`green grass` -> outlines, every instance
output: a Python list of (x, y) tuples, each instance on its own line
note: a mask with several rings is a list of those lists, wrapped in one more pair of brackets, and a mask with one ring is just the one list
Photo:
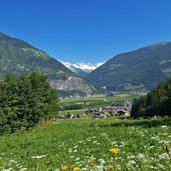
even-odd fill
[(59, 110), (58, 115), (62, 115), (63, 116), (67, 114), (69, 112), (75, 116), (79, 114), (81, 116), (83, 116), (85, 113), (85, 109), (79, 109), (77, 110), (72, 110), (60, 111)]
[(65, 106), (63, 107), (67, 106), (82, 105), (82, 108), (90, 108), (103, 106), (107, 105), (111, 105), (114, 102), (120, 101), (131, 100), (137, 98), (138, 98), (142, 95), (140, 94), (117, 94), (112, 96), (108, 96), (101, 94), (97, 94), (99, 95), (93, 95), (89, 97), (86, 97), (74, 99), (66, 99), (60, 100), (59, 106)]
[(85, 102), (103, 101), (104, 101), (105, 98), (108, 101), (116, 101), (125, 100), (129, 100), (140, 97), (140, 95), (138, 94), (117, 94), (112, 96), (108, 96), (101, 94), (96, 94), (98, 95), (93, 95), (89, 97), (86, 97), (74, 99), (64, 99), (60, 101), (62, 103), (60, 104), (68, 103)]
[[(108, 165), (116, 166), (120, 170), (124, 171), (128, 170), (133, 171), (140, 171), (144, 170), (151, 171), (155, 170), (162, 171), (167, 171), (171, 170), (171, 164), (166, 153), (162, 147), (162, 144), (166, 144), (171, 145), (171, 119), (167, 118), (146, 120), (132, 120), (112, 118), (105, 119), (90, 119), (68, 120), (60, 120), (55, 122), (50, 125), (45, 125), (41, 127), (37, 127), (27, 132), (19, 132), (15, 134), (0, 136), (0, 170), (11, 169), (11, 170), (22, 171), (25, 167), (29, 171), (51, 171), (60, 170), (61, 166), (67, 164), (71, 171), (74, 166), (79, 166), (82, 170), (86, 170), (99, 171), (101, 167), (106, 169)], [(112, 148), (116, 148), (120, 150), (120, 153), (116, 155), (112, 155), (108, 150)]]

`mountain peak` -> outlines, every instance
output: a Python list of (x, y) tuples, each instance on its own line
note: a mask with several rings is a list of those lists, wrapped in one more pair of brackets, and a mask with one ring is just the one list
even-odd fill
[(100, 63), (94, 65), (90, 63), (78, 63), (72, 64), (68, 62), (60, 61), (62, 63), (73, 72), (81, 76), (85, 76), (97, 68), (97, 67), (101, 66), (104, 62)]
[(98, 68), (85, 77), (93, 83), (98, 87), (102, 87), (106, 86), (109, 89), (115, 90), (119, 90), (123, 91), (124, 90), (141, 89), (145, 89), (149, 90), (155, 87), (162, 80), (166, 78), (171, 76), (171, 42), (163, 42), (144, 47), (131, 52), (123, 53), (115, 56), (99, 68)]

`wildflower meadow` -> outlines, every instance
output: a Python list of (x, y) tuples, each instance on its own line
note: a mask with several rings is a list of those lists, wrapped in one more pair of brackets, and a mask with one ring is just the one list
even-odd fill
[(135, 120), (111, 118), (107, 118), (105, 119), (86, 119), (64, 120), (55, 121), (51, 123), (40, 125), (26, 132), (22, 131), (12, 134), (0, 136), (0, 170), (5, 171), (87, 171), (112, 171), (116, 170), (127, 171), (140, 171), (144, 170), (151, 171), (155, 170), (162, 171), (167, 171), (171, 170), (171, 120), (168, 118), (158, 118), (143, 120)]

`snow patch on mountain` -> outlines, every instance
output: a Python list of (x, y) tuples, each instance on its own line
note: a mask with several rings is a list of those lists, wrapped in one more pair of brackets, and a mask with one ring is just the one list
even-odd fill
[(73, 64), (68, 62), (63, 61), (59, 61), (73, 72), (76, 73), (81, 76), (85, 76), (86, 75), (97, 68), (98, 67), (102, 65), (103, 64), (105, 63), (103, 62), (99, 63), (94, 65), (90, 63), (77, 63)]

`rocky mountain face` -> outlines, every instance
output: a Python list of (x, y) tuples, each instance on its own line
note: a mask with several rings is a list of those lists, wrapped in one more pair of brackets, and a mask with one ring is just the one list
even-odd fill
[(105, 87), (109, 90), (119, 90), (123, 91), (128, 90), (140, 90), (145, 89), (149, 90), (156, 86), (162, 80), (166, 78), (171, 76), (171, 42), (166, 42), (162, 43), (156, 44), (149, 46), (131, 52), (119, 54), (115, 56), (104, 64), (90, 73), (90, 74), (86, 76), (86, 79), (90, 81), (95, 85), (99, 87)]
[(11, 73), (18, 75), (19, 74), (27, 72), (30, 72), (34, 70), (38, 70), (42, 73), (47, 76), (49, 80), (53, 87), (57, 90), (67, 91), (68, 93), (73, 90), (76, 92), (80, 92), (84, 94), (88, 95), (92, 93), (96, 90), (91, 84), (83, 79), (72, 72), (60, 62), (50, 56), (44, 52), (21, 40), (16, 38), (13, 38), (2, 33), (0, 33), (0, 77), (3, 77), (3, 75)]
[[(70, 78), (69, 76), (67, 80), (52, 80), (51, 82), (52, 86), (59, 90), (73, 91), (76, 90), (79, 92), (85, 92), (87, 94), (91, 94), (93, 89), (94, 91), (95, 89), (91, 84), (84, 80), (80, 77), (75, 77), (71, 76)], [(77, 87), (76, 89), (74, 88)]]

